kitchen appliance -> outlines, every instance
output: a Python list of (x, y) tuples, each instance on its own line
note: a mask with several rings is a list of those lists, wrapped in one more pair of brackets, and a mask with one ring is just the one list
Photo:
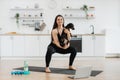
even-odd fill
[(73, 46), (76, 50), (78, 52), (82, 52), (82, 36), (73, 36), (70, 41), (72, 47)]

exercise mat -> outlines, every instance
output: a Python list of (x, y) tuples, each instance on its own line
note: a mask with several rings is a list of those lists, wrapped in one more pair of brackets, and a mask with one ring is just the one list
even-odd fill
[[(74, 75), (75, 74), (75, 70), (71, 70), (63, 68), (50, 68), (51, 72), (52, 73), (59, 74), (63, 74)], [(29, 66), (29, 70), (31, 71), (38, 72), (45, 72), (45, 67), (41, 67), (33, 66)], [(102, 72), (104, 71), (100, 70), (92, 70), (91, 73), (90, 77), (91, 76), (96, 76)], [(25, 67), (21, 67), (17, 68), (14, 68), (14, 70), (23, 70), (24, 68)]]

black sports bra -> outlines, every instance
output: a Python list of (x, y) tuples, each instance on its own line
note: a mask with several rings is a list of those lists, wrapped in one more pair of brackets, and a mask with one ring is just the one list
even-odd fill
[[(59, 42), (62, 47), (66, 45), (64, 44), (68, 44), (69, 42), (67, 35), (64, 31), (65, 30), (64, 28), (60, 36), (59, 31), (57, 35), (58, 37)], [(64, 43), (65, 38), (67, 41), (67, 43)], [(52, 38), (52, 43), (53, 41), (53, 36)]]

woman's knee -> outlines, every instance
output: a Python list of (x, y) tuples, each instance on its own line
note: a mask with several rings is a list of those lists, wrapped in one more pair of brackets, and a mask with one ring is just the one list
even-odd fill
[(73, 47), (71, 47), (71, 53), (77, 53), (76, 49)]
[(55, 53), (55, 49), (51, 46), (48, 46), (47, 51), (47, 53), (51, 54)]

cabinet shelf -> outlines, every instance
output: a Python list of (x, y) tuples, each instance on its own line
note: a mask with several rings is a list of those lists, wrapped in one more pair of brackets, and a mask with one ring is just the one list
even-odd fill
[(30, 11), (35, 11), (44, 10), (41, 8), (36, 8), (38, 9), (32, 8), (14, 8), (9, 10), (16, 11), (21, 11), (19, 10), (23, 11), (21, 10)]
[(25, 25), (26, 27), (26, 25), (30, 27), (33, 26), (31, 27), (35, 27), (36, 22), (40, 22), (44, 21), (44, 9), (40, 8), (12, 8), (11, 10), (10, 8), (11, 14), (11, 19), (12, 19), (17, 21), (16, 17), (18, 13), (19, 17), (18, 16), (19, 20), (18, 18), (19, 25)]
[(80, 10), (82, 9), (76, 8), (64, 8), (61, 10)]
[(13, 8), (12, 10), (11, 8), (12, 15), (11, 13), (13, 19), (16, 15), (17, 14), (19, 14), (19, 18), (22, 19), (43, 19), (44, 12), (42, 8), (36, 8), (38, 9), (34, 8)]
[(64, 16), (65, 19), (94, 19), (96, 17), (87, 17), (89, 18), (83, 17), (68, 17)]
[(63, 14), (66, 19), (95, 19), (95, 14), (94, 10), (95, 12), (95, 7), (91, 7), (93, 6), (87, 8), (89, 9), (87, 11), (83, 10), (83, 7), (79, 8), (63, 8), (62, 11), (63, 9)]
[[(71, 10), (76, 11), (74, 10), (78, 11), (84, 11), (83, 8), (64, 8), (61, 10), (64, 10), (73, 11)], [(89, 11), (94, 11), (96, 9), (94, 8), (89, 7), (88, 10)]]
[[(38, 19), (45, 19), (42, 17), (19, 17), (19, 19), (35, 19), (33, 20)], [(13, 19), (15, 19), (15, 17), (10, 17)]]

